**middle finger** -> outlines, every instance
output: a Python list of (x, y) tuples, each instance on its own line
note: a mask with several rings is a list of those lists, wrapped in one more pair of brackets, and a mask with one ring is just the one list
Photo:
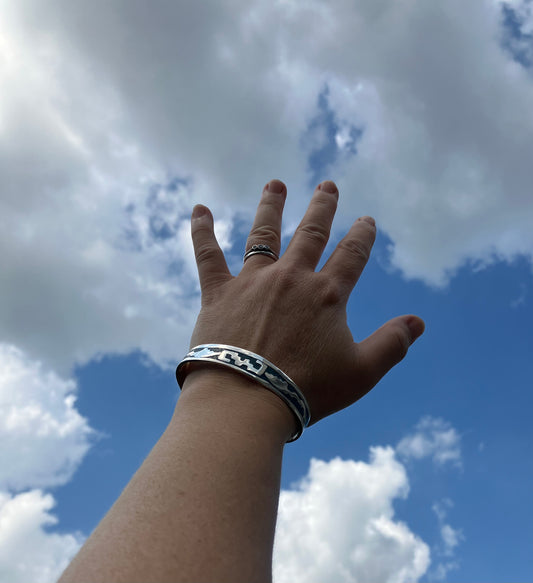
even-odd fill
[(293, 237), (284, 255), (284, 261), (290, 260), (301, 267), (315, 269), (320, 259), (328, 241), (333, 220), (336, 211), (339, 194), (335, 183), (326, 180), (316, 188), (308, 208)]

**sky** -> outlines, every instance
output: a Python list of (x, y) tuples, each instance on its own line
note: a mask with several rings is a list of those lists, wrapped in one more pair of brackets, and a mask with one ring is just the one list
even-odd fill
[(233, 273), (238, 274), (247, 235), (263, 185), (273, 177), (288, 184), (282, 247), (286, 247), (319, 181), (335, 179), (340, 191), (339, 207), (324, 260), (359, 215), (374, 215), (379, 230), (372, 257), (348, 305), (348, 323), (358, 341), (393, 316), (414, 312), (426, 321), (426, 331), (402, 362), (360, 402), (306, 430), (302, 438), (286, 446), (274, 554), (274, 581), (342, 583), (464, 582), (524, 582), (533, 580), (533, 355), (533, 164), (533, 2), (529, 0), (449, 0), (444, 3), (403, 0), (151, 1), (0, 0), (0, 523), (0, 583), (54, 582), (121, 492), (166, 427), (180, 393), (173, 372), (187, 349), (201, 299), (188, 227), (193, 204), (207, 204), (215, 216), (216, 233)]

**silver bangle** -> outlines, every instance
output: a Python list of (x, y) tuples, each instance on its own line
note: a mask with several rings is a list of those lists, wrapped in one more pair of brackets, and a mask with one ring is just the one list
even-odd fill
[(187, 362), (198, 361), (210, 362), (230, 367), (249, 376), (273, 392), (285, 402), (297, 419), (299, 427), (288, 442), (294, 441), (300, 437), (310, 420), (310, 409), (303, 393), (289, 377), (267, 359), (244, 349), (222, 344), (204, 344), (192, 348), (179, 363), (176, 370), (176, 379), (181, 389), (185, 376), (183, 367)]

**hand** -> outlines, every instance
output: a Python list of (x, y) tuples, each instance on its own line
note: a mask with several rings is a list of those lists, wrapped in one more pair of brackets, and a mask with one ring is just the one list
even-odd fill
[[(263, 356), (292, 378), (305, 395), (311, 409), (311, 424), (352, 404), (372, 389), (381, 378), (406, 355), (408, 348), (424, 330), (424, 322), (419, 318), (411, 315), (395, 317), (360, 343), (355, 343), (347, 323), (346, 304), (368, 260), (376, 232), (374, 220), (369, 217), (358, 218), (319, 272), (315, 271), (328, 240), (338, 200), (338, 190), (333, 182), (326, 181), (317, 187), (307, 210), (286, 251), (278, 261), (259, 253), (248, 258), (238, 277), (232, 276), (214, 234), (213, 218), (207, 206), (198, 205), (194, 208), (191, 228), (202, 293), (202, 307), (191, 340), (191, 347), (206, 343), (219, 343), (243, 348)], [(246, 250), (254, 244), (268, 244), (279, 256), (282, 214), (287, 191), (283, 182), (273, 180), (264, 188), (253, 226), (247, 241)], [(219, 368), (215, 365), (194, 363), (207, 371)]]

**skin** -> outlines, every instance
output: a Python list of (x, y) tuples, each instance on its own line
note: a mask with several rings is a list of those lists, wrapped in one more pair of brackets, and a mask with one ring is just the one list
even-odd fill
[[(172, 420), (143, 464), (61, 577), (60, 583), (102, 581), (271, 582), (271, 563), (284, 445), (295, 429), (295, 418), (282, 400), (259, 384), (236, 371), (212, 364), (194, 363), (188, 365), (187, 374)], [(208, 208), (198, 204), (193, 211), (191, 229), (202, 293), (202, 306), (190, 344), (219, 343), (241, 347), (266, 357), (294, 380), (305, 395), (311, 410), (311, 424), (354, 403), (371, 389), (406, 354), (409, 347), (424, 330), (424, 321), (413, 315), (395, 317), (359, 344), (354, 342), (347, 324), (346, 303), (368, 260), (376, 233), (374, 220), (364, 216), (355, 222), (319, 272), (314, 272), (327, 243), (339, 196), (335, 183), (327, 181), (317, 187), (308, 208), (285, 253), (277, 262), (263, 254), (249, 257), (238, 276), (232, 276), (214, 234), (213, 218)], [(265, 186), (246, 248), (258, 243), (268, 244), (279, 255), (282, 212), (287, 192), (284, 184), (276, 179)]]

